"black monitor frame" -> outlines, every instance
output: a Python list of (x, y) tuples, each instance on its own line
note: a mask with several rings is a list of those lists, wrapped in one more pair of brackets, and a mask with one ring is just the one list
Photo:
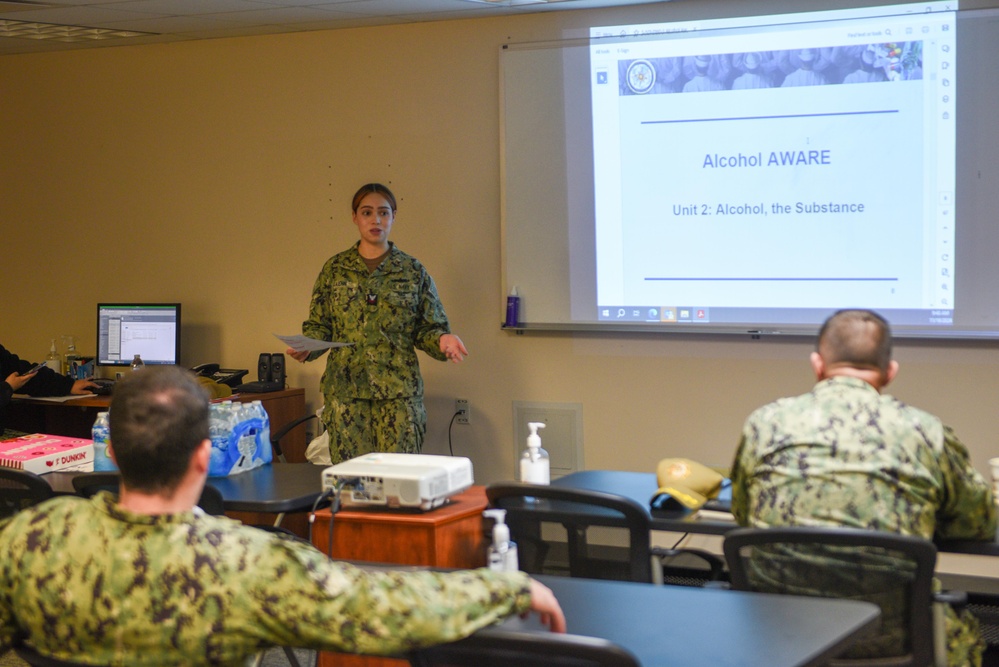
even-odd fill
[(153, 354), (146, 355), (139, 352), (144, 363), (148, 365), (180, 365), (181, 343), (181, 303), (102, 302), (97, 304), (97, 345), (95, 362), (98, 367), (113, 367), (130, 366), (134, 356), (134, 345), (126, 349), (120, 346), (116, 359), (108, 349), (109, 334), (107, 328), (102, 333), (102, 320), (106, 319), (106, 313), (117, 311), (136, 311), (150, 313), (158, 311), (167, 311), (175, 314), (175, 323), (171, 359)]

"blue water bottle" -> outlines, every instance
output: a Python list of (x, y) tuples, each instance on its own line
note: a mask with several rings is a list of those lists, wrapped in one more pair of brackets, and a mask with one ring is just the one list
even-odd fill
[(98, 414), (92, 429), (92, 437), (94, 449), (94, 471), (113, 471), (118, 469), (107, 454), (107, 446), (110, 439), (109, 426), (109, 414), (106, 410), (98, 413)]

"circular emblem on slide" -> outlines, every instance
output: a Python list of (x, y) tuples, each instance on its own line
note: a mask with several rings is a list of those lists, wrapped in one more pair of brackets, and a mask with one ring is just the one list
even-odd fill
[(647, 60), (636, 60), (629, 65), (627, 72), (627, 83), (629, 87), (634, 93), (643, 94), (649, 91), (655, 82), (655, 69), (651, 63)]

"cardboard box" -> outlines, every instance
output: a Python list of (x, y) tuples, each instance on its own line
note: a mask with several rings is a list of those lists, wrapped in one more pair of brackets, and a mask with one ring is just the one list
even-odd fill
[(75, 467), (93, 462), (94, 452), (92, 440), (45, 434), (31, 434), (17, 438), (0, 441), (0, 466), (20, 469), (39, 474)]

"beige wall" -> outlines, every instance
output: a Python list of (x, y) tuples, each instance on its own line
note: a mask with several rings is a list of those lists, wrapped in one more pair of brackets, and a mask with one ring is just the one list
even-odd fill
[[(583, 406), (586, 467), (650, 470), (663, 456), (686, 455), (709, 462), (728, 463), (744, 416), (758, 404), (811, 387), (804, 342), (672, 338), (653, 335), (534, 334), (519, 336), (501, 332), (498, 47), (504, 43), (555, 39), (574, 27), (684, 14), (687, 2), (677, 8), (566, 12), (510, 18), (435, 23), (0, 58), (0, 215), (3, 221), (3, 303), (0, 342), (29, 359), (42, 359), (53, 336), (76, 334), (82, 352), (94, 351), (95, 303), (102, 300), (182, 301), (185, 332), (183, 362), (254, 368), (258, 352), (283, 349), (272, 333), (296, 333), (305, 316), (312, 282), (325, 259), (355, 241), (348, 200), (358, 185), (374, 179), (388, 183), (402, 200), (393, 237), (400, 247), (423, 261), (436, 279), (454, 328), (472, 351), (464, 365), (446, 365), (422, 357), (430, 417), (427, 452), (447, 452), (447, 429), (456, 396), (470, 399), (473, 425), (454, 428), (454, 453), (471, 456), (480, 483), (514, 475), (512, 401), (577, 402)], [(995, 344), (901, 344), (896, 354), (903, 368), (894, 393), (942, 416), (967, 440), (979, 469), (999, 451), (996, 403), (999, 359)], [(289, 368), (290, 385), (307, 387), (310, 407), (317, 407), (321, 363)]]

